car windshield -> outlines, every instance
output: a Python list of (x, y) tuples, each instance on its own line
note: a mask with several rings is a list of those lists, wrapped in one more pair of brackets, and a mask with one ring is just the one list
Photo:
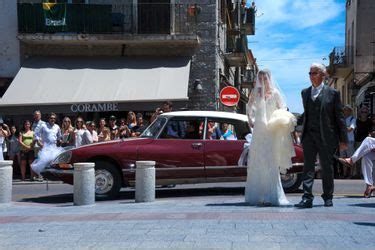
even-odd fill
[(158, 134), (161, 129), (162, 129), (165, 124), (167, 120), (167, 118), (165, 117), (158, 117), (151, 125), (147, 127), (145, 131), (139, 136), (142, 138), (155, 138)]

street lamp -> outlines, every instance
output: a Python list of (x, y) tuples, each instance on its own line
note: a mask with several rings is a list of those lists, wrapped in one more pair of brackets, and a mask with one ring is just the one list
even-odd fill
[(194, 90), (201, 91), (203, 90), (202, 83), (200, 79), (196, 79), (194, 82)]

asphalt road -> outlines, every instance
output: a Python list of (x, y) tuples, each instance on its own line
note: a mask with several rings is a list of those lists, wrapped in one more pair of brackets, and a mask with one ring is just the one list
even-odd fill
[[(23, 201), (47, 203), (61, 203), (72, 202), (73, 198), (73, 186), (59, 183), (50, 183), (47, 185), (46, 183), (30, 182), (14, 182), (12, 201)], [(239, 182), (237, 183), (216, 183), (202, 184), (178, 185), (173, 188), (156, 188), (156, 198), (182, 197), (197, 196), (213, 196), (217, 195), (240, 196), (244, 194), (244, 183)], [(362, 197), (365, 185), (362, 180), (335, 180), (335, 195), (341, 196)], [(134, 188), (123, 188), (118, 199), (134, 199)], [(316, 180), (314, 186), (314, 193), (318, 196), (322, 193), (321, 180)], [(300, 196), (302, 192), (302, 189), (297, 192), (286, 194), (289, 196)]]

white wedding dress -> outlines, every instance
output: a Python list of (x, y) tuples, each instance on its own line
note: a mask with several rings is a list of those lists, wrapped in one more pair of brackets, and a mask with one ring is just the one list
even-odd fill
[[(268, 123), (274, 111), (285, 107), (281, 96), (277, 90), (270, 92), (266, 98), (257, 96), (252, 96), (253, 100), (249, 104), (249, 109), (248, 113), (249, 117), (253, 123), (253, 135), (249, 150), (247, 169), (247, 180), (245, 190), (245, 202), (251, 205), (266, 205), (279, 206), (289, 204), (282, 187), (280, 176), (280, 171), (286, 171), (286, 168), (291, 168), (291, 157), (295, 153), (290, 132), (279, 132), (286, 130), (277, 129), (275, 137), (275, 129), (268, 128)], [(283, 112), (282, 114), (282, 118), (286, 118)], [(285, 110), (284, 112), (289, 113)]]

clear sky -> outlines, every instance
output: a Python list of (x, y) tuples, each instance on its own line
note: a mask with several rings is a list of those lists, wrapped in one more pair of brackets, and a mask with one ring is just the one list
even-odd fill
[(287, 104), (292, 112), (302, 113), (303, 109), (300, 93), (303, 88), (310, 86), (308, 74), (309, 68), (312, 62), (320, 62), (327, 66), (329, 63), (328, 57), (334, 46), (343, 46), (345, 42), (345, 0), (255, 0), (257, 10), (255, 28), (256, 26), (256, 36), (248, 36), (248, 47), (252, 50), (260, 69), (265, 68), (270, 69), (274, 77), (283, 91), (286, 98)]

